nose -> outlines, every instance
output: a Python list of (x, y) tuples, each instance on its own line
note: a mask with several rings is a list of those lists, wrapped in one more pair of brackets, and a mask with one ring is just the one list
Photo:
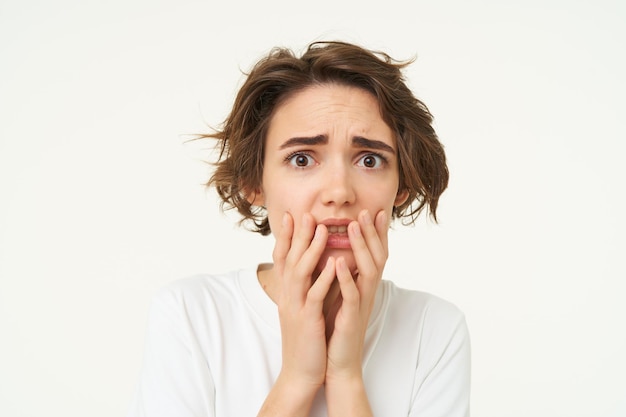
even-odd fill
[(353, 182), (350, 177), (350, 171), (342, 164), (333, 164), (332, 166), (328, 166), (323, 179), (321, 186), (322, 191), (321, 194), (324, 205), (335, 205), (340, 206), (353, 204), (355, 201), (356, 195)]

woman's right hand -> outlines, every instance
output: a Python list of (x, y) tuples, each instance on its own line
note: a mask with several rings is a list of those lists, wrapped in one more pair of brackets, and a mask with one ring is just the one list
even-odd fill
[(281, 229), (277, 237), (273, 255), (274, 266), (272, 270), (272, 279), (276, 281), (280, 289), (277, 299), (282, 338), (282, 367), (278, 378), (259, 415), (271, 415), (308, 415), (314, 396), (325, 381), (327, 359), (326, 325), (323, 311), (324, 300), (335, 278), (335, 259), (329, 258), (321, 272), (316, 276), (316, 267), (326, 246), (328, 231), (324, 225), (317, 225), (311, 214), (306, 213), (295, 231), (293, 217), (287, 212), (283, 218)]

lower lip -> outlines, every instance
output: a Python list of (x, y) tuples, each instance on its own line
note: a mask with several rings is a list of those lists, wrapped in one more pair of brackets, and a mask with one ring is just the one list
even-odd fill
[(330, 248), (346, 249), (350, 249), (351, 247), (348, 235), (346, 234), (333, 233), (328, 235), (327, 243), (326, 246)]

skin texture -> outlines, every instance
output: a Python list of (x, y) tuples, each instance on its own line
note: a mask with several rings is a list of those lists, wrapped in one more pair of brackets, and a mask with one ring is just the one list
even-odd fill
[(276, 109), (271, 121), (266, 141), (262, 187), (249, 193), (249, 202), (266, 207), (272, 232), (276, 239), (272, 267), (258, 271), (259, 280), (268, 294), (278, 305), (283, 343), (281, 372), (258, 416), (307, 416), (316, 392), (323, 386), (326, 391), (328, 411), (331, 416), (369, 416), (371, 412), (364, 387), (361, 368), (364, 339), (376, 292), (388, 255), (387, 235), (392, 207), (406, 201), (407, 192), (397, 190), (399, 183), (397, 153), (394, 134), (381, 118), (376, 99), (365, 90), (334, 84), (308, 87), (293, 96)]

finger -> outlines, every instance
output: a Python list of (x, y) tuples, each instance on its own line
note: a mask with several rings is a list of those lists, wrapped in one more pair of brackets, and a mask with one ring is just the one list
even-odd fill
[(293, 219), (289, 212), (285, 212), (282, 219), (281, 228), (276, 238), (276, 241), (272, 256), (275, 266), (282, 272), (286, 258), (291, 246), (291, 242), (293, 234)]
[[(326, 246), (328, 235), (327, 227), (323, 225), (317, 225), (313, 237), (309, 241), (309, 246), (300, 254), (300, 249), (294, 249), (295, 242), (292, 240), (292, 248), (288, 256), (290, 268), (290, 275), (288, 282), (284, 282), (284, 286), (292, 295), (304, 301), (306, 295), (313, 283), (314, 275), (321, 256)], [(297, 254), (300, 257), (296, 258)]]
[(348, 226), (348, 235), (355, 260), (359, 276), (365, 275), (366, 276), (371, 276), (376, 274), (376, 265), (366, 241), (363, 235), (361, 226), (359, 222), (353, 221)]
[(336, 276), (336, 263), (334, 257), (329, 257), (323, 269), (314, 283), (309, 290), (307, 296), (307, 305), (312, 309), (321, 312), (323, 308), (324, 301)]
[(309, 245), (301, 255), (297, 265), (297, 269), (300, 273), (312, 275), (316, 272), (315, 269), (319, 262), (323, 252), (325, 250), (328, 238), (328, 228), (324, 225), (320, 224), (315, 227), (314, 235)]
[[(358, 271), (358, 276), (356, 282), (357, 287), (360, 292), (362, 297), (369, 299), (374, 295), (384, 267), (384, 260), (381, 265), (377, 264), (374, 256), (378, 256), (379, 259), (385, 258), (380, 253), (376, 255), (369, 248), (362, 233), (360, 224), (357, 222), (352, 222), (348, 228), (348, 233)], [(379, 244), (372, 244), (373, 247), (380, 252), (381, 245)]]
[(337, 279), (338, 280), (342, 298), (343, 299), (341, 307), (342, 316), (346, 317), (348, 319), (355, 316), (358, 312), (360, 308), (360, 295), (351, 273), (344, 258), (342, 257), (337, 259), (335, 268)]
[(363, 210), (358, 216), (358, 220), (361, 227), (362, 233), (371, 255), (378, 268), (382, 268), (384, 265), (388, 257), (387, 242), (387, 233), (385, 228), (378, 223), (385, 222), (385, 214), (382, 210), (378, 212), (374, 222), (367, 210)]
[(390, 226), (391, 217), (387, 213), (386, 211), (382, 210), (377, 213), (375, 220), (375, 226), (382, 245), (383, 245), (385, 256), (385, 263), (389, 255), (388, 245), (388, 234)]
[(296, 226), (292, 237), (290, 250), (287, 257), (287, 261), (294, 265), (298, 262), (302, 255), (310, 245), (314, 236), (316, 229), (315, 222), (311, 214), (305, 213), (302, 217), (300, 223)]

